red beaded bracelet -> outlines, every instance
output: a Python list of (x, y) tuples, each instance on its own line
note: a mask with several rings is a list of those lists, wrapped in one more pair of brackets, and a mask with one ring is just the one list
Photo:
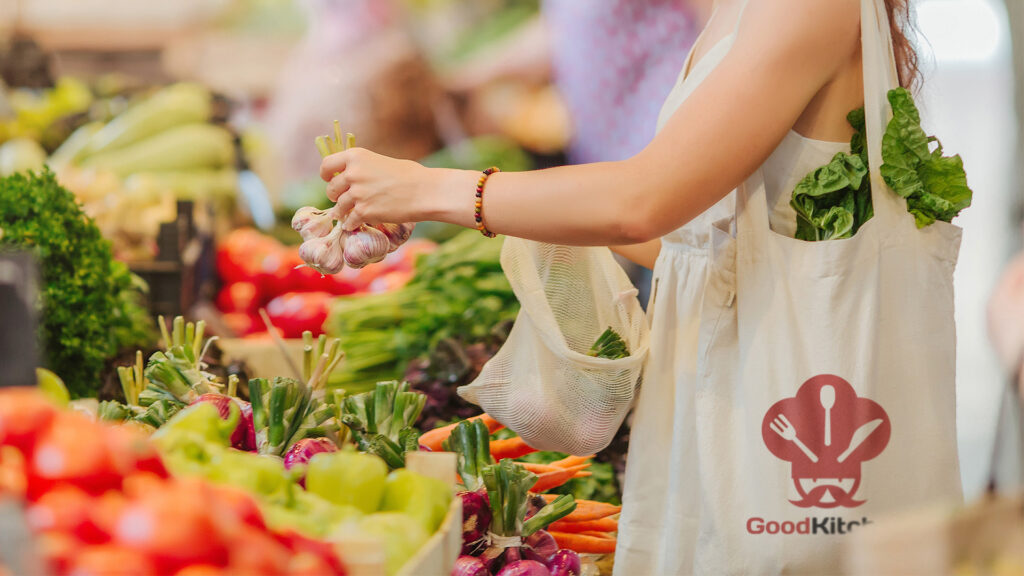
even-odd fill
[(496, 172), (500, 172), (499, 168), (492, 166), (482, 172), (477, 184), (475, 198), (475, 215), (476, 229), (482, 233), (485, 237), (493, 238), (497, 235), (487, 229), (483, 221), (483, 213), (482, 208), (484, 187), (490, 175)]

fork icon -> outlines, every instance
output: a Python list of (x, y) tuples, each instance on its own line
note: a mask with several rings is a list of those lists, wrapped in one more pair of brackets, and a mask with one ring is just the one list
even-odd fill
[(796, 430), (784, 415), (780, 413), (769, 425), (772, 430), (784, 439), (795, 443), (813, 463), (817, 463), (819, 459), (797, 436)]

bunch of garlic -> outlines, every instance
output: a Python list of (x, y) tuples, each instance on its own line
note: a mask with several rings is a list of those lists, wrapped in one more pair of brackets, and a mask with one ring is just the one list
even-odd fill
[[(300, 233), (304, 241), (299, 250), (300, 257), (309, 266), (323, 274), (335, 274), (341, 271), (346, 265), (357, 269), (382, 260), (410, 238), (415, 224), (400, 224), (362, 225), (358, 230), (346, 231), (341, 227), (346, 215), (339, 212), (337, 205), (327, 210), (319, 210), (313, 207), (301, 207), (292, 218), (292, 228)], [(347, 143), (343, 148), (339, 123), (334, 121), (334, 137), (322, 136), (315, 140), (322, 157), (355, 145), (353, 134), (347, 134)]]

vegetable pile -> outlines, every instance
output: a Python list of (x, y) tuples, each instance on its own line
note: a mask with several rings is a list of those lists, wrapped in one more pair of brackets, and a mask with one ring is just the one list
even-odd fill
[(217, 253), (218, 272), (224, 284), (216, 298), (216, 304), (230, 328), (242, 336), (263, 333), (267, 329), (257, 313), (264, 306), (274, 326), (287, 338), (297, 338), (306, 330), (320, 334), (335, 296), (365, 293), (382, 293), (400, 288), (410, 280), (417, 255), (434, 250), (434, 244), (424, 240), (409, 241), (381, 262), (361, 269), (345, 268), (340, 274), (325, 276), (304, 265), (296, 247), (286, 246), (277, 240), (252, 229), (244, 228), (232, 231), (219, 242)]
[[(380, 261), (408, 240), (412, 233), (415, 224), (383, 224), (374, 226), (364, 225), (353, 231), (344, 230), (343, 223), (347, 214), (340, 213), (336, 205), (326, 211), (308, 206), (300, 208), (292, 219), (292, 228), (300, 233), (304, 241), (299, 250), (300, 257), (310, 267), (324, 275), (337, 274), (346, 266), (357, 269)], [(316, 139), (316, 145), (322, 157), (353, 147), (356, 140), (351, 133), (347, 134), (343, 144), (339, 122), (334, 121), (334, 136), (321, 136)]]
[(500, 267), (501, 242), (483, 238), (473, 230), (466, 230), (439, 246), (435, 252), (423, 256), (417, 261), (414, 276), (404, 288), (388, 293), (339, 298), (333, 306), (325, 327), (326, 331), (340, 339), (348, 358), (330, 383), (357, 392), (376, 382), (401, 378), (409, 362), (430, 352), (439, 341), (449, 338), (468, 343), (486, 341), (494, 327), (514, 318), (518, 310), (518, 303)]
[(0, 249), (20, 249), (34, 251), (41, 265), (43, 310), (40, 337), (45, 350), (45, 365), (65, 380), (72, 397), (95, 396), (101, 381), (100, 375), (105, 363), (123, 349), (137, 346), (149, 339), (150, 321), (144, 308), (140, 305), (141, 281), (132, 275), (124, 264), (113, 260), (109, 244), (91, 220), (84, 214), (72, 195), (58, 184), (52, 171), (18, 174), (0, 180)]
[[(126, 427), (101, 425), (80, 414), (58, 410), (33, 389), (7, 389), (0, 393), (0, 492), (26, 503), (25, 521), (35, 535), (39, 552), (50, 574), (123, 574), (127, 575), (244, 574), (264, 575), (345, 574), (345, 570), (332, 545), (286, 529), (272, 529), (254, 499), (242, 490), (193, 478), (170, 477), (152, 443), (137, 431)], [(203, 405), (218, 419), (214, 408)]]
[(562, 485), (572, 478), (588, 474), (590, 457), (567, 457), (547, 465), (519, 463), (512, 460), (537, 452), (516, 436), (493, 442), (490, 435), (502, 429), (502, 425), (485, 414), (475, 418), (433, 430), (420, 437), (420, 444), (427, 449), (442, 447), (457, 454), (459, 475), (464, 490), (459, 493), (463, 506), (463, 555), (456, 564), (452, 576), (479, 576), (496, 575), (564, 576), (581, 574), (581, 560), (577, 553), (606, 554), (615, 552), (618, 506), (597, 502), (576, 500), (570, 495), (534, 495)]
[[(925, 134), (920, 125), (920, 116), (911, 95), (906, 89), (898, 88), (887, 93), (893, 113), (883, 136), (881, 175), (894, 192), (907, 200), (907, 207), (920, 229), (938, 220), (949, 222), (971, 203), (972, 192), (968, 186), (961, 156), (943, 157), (943, 148), (937, 138)], [(797, 214), (796, 238), (810, 241), (849, 238), (873, 216), (865, 135), (864, 109), (851, 111), (847, 118), (855, 132), (851, 140), (851, 153), (837, 153), (827, 165), (810, 172), (794, 189), (791, 204)]]

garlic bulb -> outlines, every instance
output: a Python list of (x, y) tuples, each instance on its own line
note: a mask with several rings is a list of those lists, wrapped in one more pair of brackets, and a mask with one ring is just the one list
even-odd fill
[(313, 207), (305, 206), (296, 211), (291, 223), (293, 229), (301, 234), (304, 240), (309, 240), (315, 238), (321, 238), (327, 236), (332, 230), (334, 223), (333, 211), (321, 211)]
[(345, 265), (345, 246), (341, 224), (339, 222), (326, 236), (309, 238), (299, 247), (299, 256), (307, 265), (324, 275), (329, 274), (335, 274), (341, 271)]
[(387, 236), (379, 230), (373, 227), (364, 225), (356, 231), (344, 234), (344, 262), (351, 267), (358, 269), (383, 260), (390, 251), (390, 243)]
[(415, 226), (414, 222), (405, 224), (380, 224), (373, 227), (385, 234), (390, 242), (389, 252), (394, 252), (400, 246), (408, 240), (412, 233)]

